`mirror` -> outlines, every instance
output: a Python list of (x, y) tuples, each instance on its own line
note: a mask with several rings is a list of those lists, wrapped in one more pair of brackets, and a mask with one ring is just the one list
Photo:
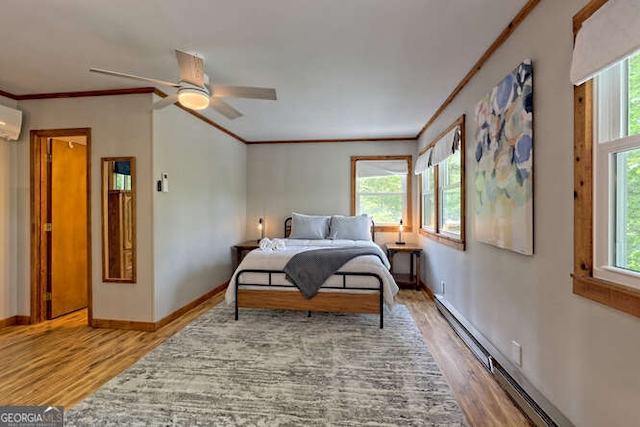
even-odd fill
[(136, 232), (135, 161), (135, 157), (112, 157), (110, 158), (102, 158), (102, 217), (103, 239), (102, 245), (103, 257), (103, 282), (136, 283)]

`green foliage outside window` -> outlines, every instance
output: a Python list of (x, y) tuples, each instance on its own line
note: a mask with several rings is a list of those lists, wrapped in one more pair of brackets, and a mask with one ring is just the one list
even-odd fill
[(403, 193), (403, 185), (404, 177), (400, 175), (391, 175), (389, 176), (358, 178), (359, 192), (362, 193)]
[(389, 175), (391, 176), (376, 177), (358, 178), (359, 208), (359, 213), (365, 213), (372, 217), (376, 224), (397, 224), (403, 216), (405, 177), (400, 175)]
[(457, 152), (448, 158), (439, 165), (440, 174), (442, 182), (441, 205), (442, 210), (440, 227), (442, 231), (455, 234), (461, 234), (461, 166), (460, 151)]
[(118, 190), (131, 190), (131, 177), (127, 175), (122, 174), (114, 173), (114, 185), (113, 189)]
[[(627, 204), (627, 230), (626, 234), (627, 244), (627, 258), (626, 263), (628, 268), (636, 271), (640, 271), (640, 149), (636, 149), (628, 152), (627, 158), (626, 175), (627, 186), (626, 190)], [(628, 124), (628, 134), (633, 135), (640, 134), (640, 54), (629, 59), (628, 110), (629, 117)]]
[(422, 208), (423, 212), (422, 225), (434, 231), (436, 218), (435, 211), (435, 177), (434, 168), (429, 168), (422, 173), (422, 193), (423, 201)]

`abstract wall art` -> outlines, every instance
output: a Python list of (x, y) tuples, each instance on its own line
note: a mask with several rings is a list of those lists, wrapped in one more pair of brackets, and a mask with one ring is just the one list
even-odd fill
[(531, 60), (526, 60), (501, 81), (476, 107), (475, 114), (477, 127), (475, 137), (476, 146), (475, 153), (476, 166), (474, 187), (475, 201), (475, 232), (476, 240), (527, 255), (533, 255), (533, 81)]

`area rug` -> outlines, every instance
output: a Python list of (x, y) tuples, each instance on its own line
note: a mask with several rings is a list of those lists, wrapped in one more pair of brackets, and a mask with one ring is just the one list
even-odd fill
[(394, 426), (398, 425), (433, 426), (467, 426), (466, 420), (405, 306), (397, 304), (385, 318), (385, 329), (378, 329), (378, 315), (314, 313), (308, 318), (304, 312), (246, 309), (240, 309), (240, 320), (234, 322), (232, 308), (222, 304), (211, 309), (70, 410), (65, 415), (65, 426), (176, 425), (228, 426), (245, 425), (270, 426)]

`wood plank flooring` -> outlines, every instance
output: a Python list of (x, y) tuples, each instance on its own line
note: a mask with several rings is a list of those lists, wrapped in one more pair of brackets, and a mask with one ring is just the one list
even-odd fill
[[(223, 300), (222, 292), (155, 332), (142, 332), (126, 330), (94, 329), (87, 326), (86, 310), (80, 311), (62, 318), (31, 326), (12, 326), (0, 329), (0, 360), (2, 364), (0, 379), (0, 405), (60, 405), (69, 408), (87, 396), (200, 315)], [(448, 325), (425, 293), (402, 289), (396, 301), (407, 305), (428, 346), (447, 379), (469, 421), (471, 426), (530, 426), (527, 420)]]
[(528, 419), (516, 406), (464, 343), (449, 325), (444, 317), (440, 315), (433, 302), (425, 293), (407, 290), (401, 290), (399, 296), (396, 301), (407, 306), (428, 347), (447, 380), (471, 426), (532, 426)]

